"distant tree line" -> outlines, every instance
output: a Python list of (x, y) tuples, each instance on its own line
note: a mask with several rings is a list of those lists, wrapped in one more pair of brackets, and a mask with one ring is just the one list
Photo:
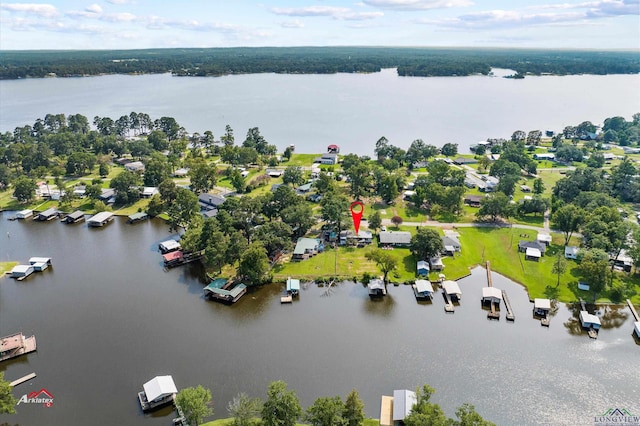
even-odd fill
[(61, 77), (106, 74), (172, 73), (177, 76), (215, 76), (231, 74), (260, 73), (317, 74), (368, 72), (377, 72), (384, 68), (397, 68), (399, 76), (466, 76), (474, 74), (488, 74), (492, 67), (514, 69), (518, 76), (549, 74), (561, 75), (578, 74), (630, 74), (640, 72), (640, 60), (635, 52), (611, 51), (556, 51), (507, 49), (350, 47), (263, 47), (259, 48), (215, 48), (71, 51), (0, 51), (0, 79), (12, 79), (55, 75)]

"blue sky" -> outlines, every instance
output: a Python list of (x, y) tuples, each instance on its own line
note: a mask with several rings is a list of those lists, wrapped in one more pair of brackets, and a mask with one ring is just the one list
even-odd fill
[(640, 0), (384, 0), (279, 0), (269, 1), (227, 0), (65, 0), (36, 3), (13, 2), (2, 0), (0, 4), (0, 49), (113, 49), (191, 47), (359, 45), (398, 46), (480, 46), (548, 48), (640, 49)]

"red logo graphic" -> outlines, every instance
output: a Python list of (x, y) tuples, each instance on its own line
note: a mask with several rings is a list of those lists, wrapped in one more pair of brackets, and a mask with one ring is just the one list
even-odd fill
[(42, 389), (36, 392), (31, 392), (28, 394), (22, 396), (18, 402), (17, 405), (21, 403), (42, 403), (46, 407), (51, 407), (53, 404), (53, 395), (48, 391), (44, 387)]

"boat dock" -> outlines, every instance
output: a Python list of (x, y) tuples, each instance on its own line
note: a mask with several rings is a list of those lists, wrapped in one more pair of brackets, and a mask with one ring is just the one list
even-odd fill
[(35, 373), (31, 373), (29, 374), (11, 382), (10, 381), (10, 386), (13, 387), (14, 387), (32, 379), (36, 377), (36, 375)]
[(15, 334), (3, 337), (0, 340), (0, 361), (6, 360), (36, 351), (36, 341), (35, 336), (26, 337), (21, 333), (15, 333)]
[(595, 315), (589, 313), (586, 308), (586, 305), (582, 298), (580, 298), (581, 311), (579, 317), (582, 327), (588, 329), (588, 336), (593, 339), (597, 339), (598, 335), (598, 330), (600, 327), (600, 319)]
[(634, 325), (634, 329), (633, 334), (635, 334), (635, 337), (640, 340), (640, 317), (638, 313), (632, 303), (630, 299), (626, 299), (626, 301), (633, 315), (635, 320)]
[(292, 303), (293, 301), (292, 295), (289, 294), (281, 296), (280, 300), (282, 304), (288, 303)]
[[(487, 314), (488, 319), (500, 319), (500, 314), (496, 308), (499, 303), (499, 299), (495, 298), (490, 298), (490, 310)], [(488, 288), (493, 288), (492, 283), (492, 278), (491, 273), (490, 262), (486, 260), (486, 272), (487, 276)], [(501, 293), (504, 294), (504, 291)]]
[(444, 307), (445, 311), (446, 312), (453, 313), (454, 311), (454, 306), (450, 298), (449, 294), (445, 291), (443, 291), (443, 292), (445, 299), (446, 302)]
[(512, 309), (511, 305), (506, 292), (505, 290), (502, 290), (502, 293), (503, 301), (505, 305), (507, 311), (506, 318), (509, 321), (515, 321), (515, 316)]
[(191, 252), (187, 253), (180, 251), (174, 251), (163, 255), (164, 265), (167, 269), (179, 266), (196, 261), (200, 260), (204, 255), (204, 251), (196, 252)]

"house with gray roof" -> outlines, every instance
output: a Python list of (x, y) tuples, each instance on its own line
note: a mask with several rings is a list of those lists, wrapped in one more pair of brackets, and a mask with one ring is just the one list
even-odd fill
[(379, 236), (380, 244), (385, 245), (395, 246), (402, 247), (408, 247), (411, 243), (411, 233), (406, 231), (380, 231)]
[[(542, 242), (536, 241), (532, 241), (520, 240), (518, 246), (518, 251), (522, 253), (527, 253), (527, 249), (532, 249), (540, 251), (540, 256), (544, 256), (544, 254), (547, 248), (546, 244)], [(530, 254), (534, 252), (530, 250)]]
[(312, 238), (298, 238), (292, 257), (292, 260), (296, 261), (303, 260), (307, 259), (323, 251), (323, 245), (320, 239)]

